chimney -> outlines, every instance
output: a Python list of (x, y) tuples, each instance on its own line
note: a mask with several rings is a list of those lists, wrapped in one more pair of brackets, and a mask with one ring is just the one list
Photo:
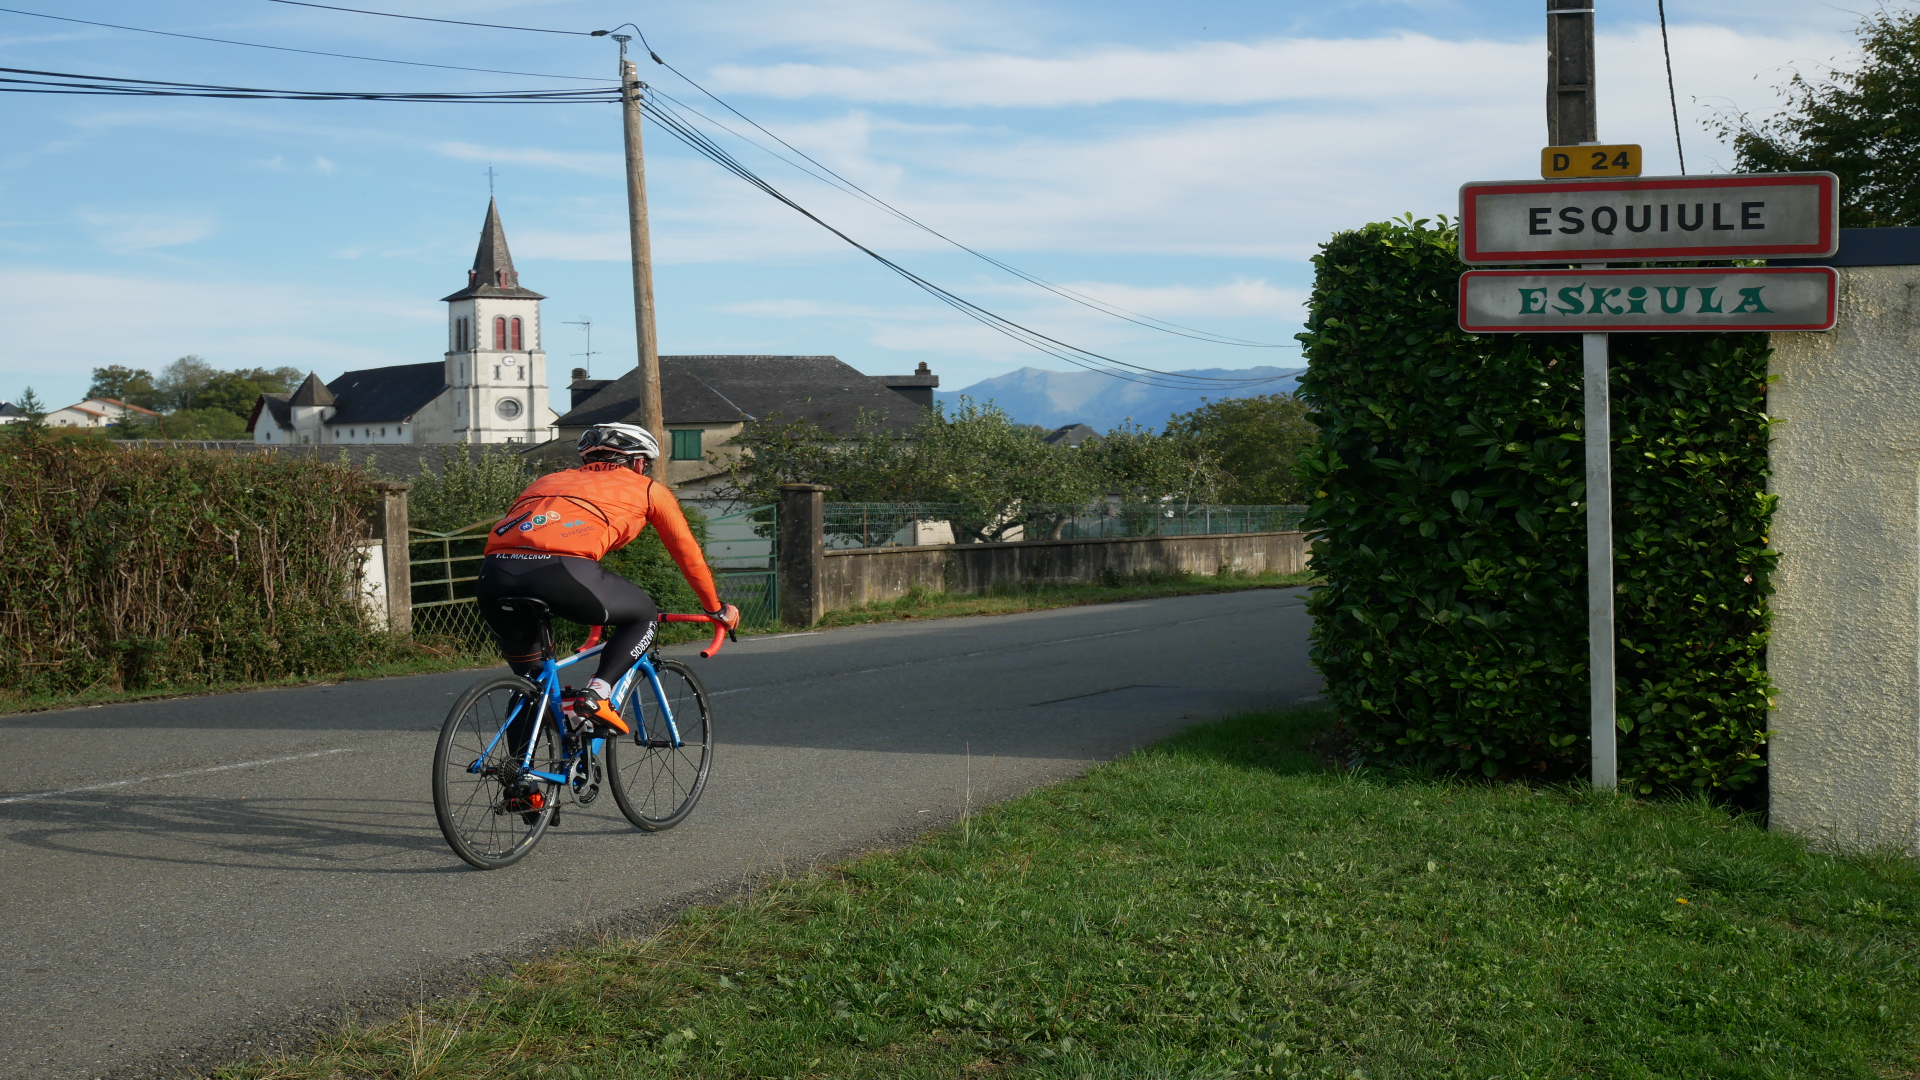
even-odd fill
[(571, 374), (571, 378), (576, 380), (588, 378), (588, 372), (586, 368), (577, 367), (572, 369)]

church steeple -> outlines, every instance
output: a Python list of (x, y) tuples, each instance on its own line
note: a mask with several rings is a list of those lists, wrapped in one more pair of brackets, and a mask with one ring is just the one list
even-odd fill
[(494, 199), (490, 198), (488, 210), (467, 287), (442, 299), (449, 301), (479, 297), (495, 297), (540, 300), (545, 296), (520, 287)]

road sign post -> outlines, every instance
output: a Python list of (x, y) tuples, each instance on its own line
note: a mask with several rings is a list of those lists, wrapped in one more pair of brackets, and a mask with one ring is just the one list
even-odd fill
[[(1827, 330), (1834, 326), (1838, 277), (1830, 267), (1760, 268), (1730, 266), (1611, 270), (1604, 261), (1694, 261), (1831, 256), (1838, 246), (1838, 181), (1829, 173), (1469, 183), (1460, 189), (1460, 258), (1469, 265), (1556, 264), (1563, 268), (1465, 271), (1460, 280), (1459, 325), (1470, 333), (1577, 332), (1583, 335), (1584, 421), (1592, 783), (1614, 788), (1618, 776), (1611, 482), (1609, 333), (1618, 332)], [(1573, 148), (1549, 147), (1543, 152), (1542, 171), (1572, 173), (1552, 155)], [(1619, 164), (1637, 169), (1637, 154)]]
[(1611, 788), (1618, 786), (1613, 565), (1611, 514), (1609, 334), (1588, 332), (1583, 335), (1584, 444), (1585, 452), (1590, 698), (1591, 783), (1596, 787)]

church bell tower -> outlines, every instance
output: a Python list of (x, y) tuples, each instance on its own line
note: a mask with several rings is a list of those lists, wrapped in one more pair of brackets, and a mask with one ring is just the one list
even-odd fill
[(494, 200), (490, 202), (467, 287), (443, 299), (449, 304), (449, 335), (445, 379), (453, 401), (453, 442), (538, 444), (550, 438), (546, 356), (540, 345), (540, 301), (546, 297), (520, 286)]

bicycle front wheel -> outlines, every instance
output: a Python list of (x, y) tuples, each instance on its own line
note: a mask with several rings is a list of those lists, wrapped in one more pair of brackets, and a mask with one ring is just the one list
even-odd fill
[(616, 802), (626, 818), (642, 830), (659, 831), (676, 826), (689, 815), (707, 783), (712, 757), (712, 724), (708, 699), (700, 680), (686, 664), (675, 660), (662, 660), (656, 666), (668, 711), (678, 732), (680, 745), (676, 747), (661, 702), (641, 677), (621, 712), (633, 733), (605, 741), (606, 768)]
[(523, 775), (520, 766), (530, 738), (534, 742), (533, 768), (549, 771), (562, 769), (553, 723), (541, 715), (541, 693), (530, 681), (507, 674), (482, 680), (460, 697), (445, 721), (434, 757), (432, 790), (436, 816), (448, 845), (466, 862), (481, 869), (500, 869), (521, 860), (542, 837), (556, 809), (559, 786)]

